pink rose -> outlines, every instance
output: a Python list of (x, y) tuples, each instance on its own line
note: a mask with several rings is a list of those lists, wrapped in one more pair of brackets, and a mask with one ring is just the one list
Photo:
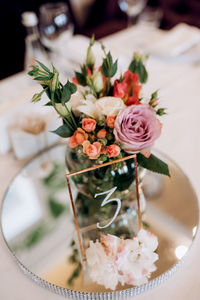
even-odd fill
[(78, 129), (74, 132), (73, 136), (70, 137), (69, 141), (68, 145), (72, 148), (78, 147), (77, 146), (82, 144), (84, 141), (88, 139), (88, 135), (83, 129), (79, 128), (76, 128)]
[(121, 143), (124, 150), (129, 153), (136, 153), (141, 152), (148, 157), (150, 154), (150, 149), (154, 143), (155, 140), (160, 136), (161, 132), (162, 125), (156, 117), (155, 111), (147, 104), (143, 104), (139, 105), (132, 105), (119, 112), (115, 122), (114, 134), (117, 141)]
[(121, 151), (119, 146), (114, 144), (110, 145), (107, 147), (107, 153), (109, 157), (109, 158), (118, 156), (120, 154), (120, 150)]
[(107, 133), (105, 129), (100, 129), (102, 130), (98, 131), (97, 136), (97, 138), (102, 139), (100, 138), (105, 138)]
[(88, 118), (83, 118), (82, 123), (82, 128), (87, 132), (91, 132), (95, 130), (96, 126), (96, 121), (94, 119)]
[(116, 117), (112, 115), (108, 115), (106, 119), (107, 126), (111, 128), (114, 128), (115, 118)]
[(82, 145), (83, 145), (83, 153), (87, 154), (88, 155), (90, 159), (96, 159), (100, 156), (101, 152), (101, 144), (99, 142), (95, 142), (92, 144), (88, 141), (84, 141)]

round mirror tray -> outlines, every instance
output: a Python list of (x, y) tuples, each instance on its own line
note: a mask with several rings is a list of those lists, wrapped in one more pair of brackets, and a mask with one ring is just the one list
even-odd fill
[(150, 231), (157, 235), (159, 243), (158, 249), (159, 259), (156, 263), (157, 269), (151, 276), (148, 283), (138, 287), (120, 286), (114, 292), (91, 282), (86, 273), (81, 270), (76, 251), (72, 241), (77, 237), (73, 223), (65, 176), (65, 145), (60, 145), (52, 148), (39, 155), (25, 166), (10, 184), (3, 201), (1, 222), (3, 234), (8, 247), (23, 271), (27, 275), (40, 285), (50, 290), (67, 297), (79, 299), (121, 299), (132, 297), (158, 285), (175, 271), (182, 262), (192, 243), (198, 226), (198, 202), (194, 191), (188, 179), (174, 162), (163, 154), (157, 153), (169, 166), (171, 178), (150, 172), (146, 172), (142, 183), (142, 187), (146, 202), (146, 209), (143, 217), (143, 221)]

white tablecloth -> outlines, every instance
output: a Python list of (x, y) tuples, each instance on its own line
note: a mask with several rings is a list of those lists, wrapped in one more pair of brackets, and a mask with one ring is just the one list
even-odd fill
[[(200, 150), (199, 130), (200, 126), (200, 65), (196, 62), (187, 63), (182, 60), (175, 61), (167, 57), (154, 57), (150, 58), (147, 65), (149, 72), (149, 81), (144, 88), (144, 95), (148, 95), (157, 89), (160, 89), (160, 97), (162, 106), (167, 108), (168, 113), (163, 119), (163, 132), (161, 138), (156, 142), (156, 147), (167, 154), (172, 157), (188, 176), (199, 198), (200, 195), (200, 182), (199, 178), (200, 160), (199, 154)], [(138, 300), (145, 300), (149, 299), (158, 300), (196, 300), (200, 299), (200, 275), (199, 277), (200, 261), (199, 256), (200, 242), (199, 238), (200, 232), (198, 231), (195, 240), (181, 268), (167, 281), (156, 288), (142, 295), (136, 296)], [(1, 234), (0, 237), (0, 271), (1, 276), (0, 285), (0, 299), (4, 300), (42, 300), (46, 299), (51, 300), (61, 299), (61, 296), (56, 295), (38, 286), (23, 275), (9, 252)], [(126, 62), (126, 56), (131, 57), (133, 50), (140, 49), (147, 49), (150, 44), (156, 42), (158, 37), (162, 37), (165, 33), (158, 31), (141, 28), (132, 28), (103, 39), (107, 49), (111, 49), (115, 56), (121, 56), (121, 60)], [(1, 99), (0, 97), (0, 105), (4, 102), (4, 106), (0, 106), (0, 113), (5, 109), (6, 96), (11, 106), (27, 99), (35, 92), (36, 87), (26, 80), (24, 74), (20, 74), (0, 82)], [(12, 153), (8, 153), (4, 155), (0, 155), (0, 196), (1, 202), (4, 193), (11, 179), (22, 167), (26, 161), (16, 161)], [(85, 39), (80, 37), (75, 40), (76, 45), (82, 45), (83, 53), (87, 43)]]

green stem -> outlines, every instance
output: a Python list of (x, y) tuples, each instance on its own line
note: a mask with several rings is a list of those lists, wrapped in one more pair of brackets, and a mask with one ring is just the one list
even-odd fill
[(65, 105), (65, 107), (67, 110), (71, 118), (72, 122), (75, 127), (75, 129), (77, 129), (77, 125), (72, 114), (71, 110), (68, 109), (67, 105)]
[(63, 116), (57, 109), (55, 103), (54, 98), (54, 94), (56, 93), (51, 93), (51, 98), (52, 104), (54, 108), (56, 111), (66, 123), (66, 124), (73, 132), (74, 129), (72, 125), (73, 124), (69, 124), (71, 123), (64, 117)]
[(106, 91), (107, 95), (109, 95), (110, 87), (110, 77), (107, 77), (106, 80)]

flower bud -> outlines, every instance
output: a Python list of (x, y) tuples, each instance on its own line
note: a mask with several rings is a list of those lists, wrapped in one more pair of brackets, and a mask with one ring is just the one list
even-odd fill
[(41, 100), (41, 93), (37, 93), (35, 94), (34, 94), (32, 98), (32, 102), (37, 102)]
[(94, 73), (92, 77), (93, 84), (95, 92), (99, 93), (103, 90), (104, 86), (104, 84), (103, 80), (102, 75), (101, 73), (97, 71), (97, 72)]
[(91, 48), (91, 44), (88, 48), (87, 52), (86, 61), (86, 65), (90, 68), (92, 69), (95, 63), (95, 58), (93, 52)]
[[(69, 111), (67, 110), (69, 109), (70, 111), (70, 108), (68, 104), (68, 102), (66, 105), (62, 105), (62, 103), (55, 103), (55, 107), (58, 113), (63, 117), (65, 117), (69, 115)], [(68, 107), (68, 109), (66, 108)]]
[(54, 92), (55, 92), (58, 82), (58, 79), (59, 75), (56, 69), (53, 67), (53, 71), (54, 73), (53, 77), (51, 81), (51, 91)]

